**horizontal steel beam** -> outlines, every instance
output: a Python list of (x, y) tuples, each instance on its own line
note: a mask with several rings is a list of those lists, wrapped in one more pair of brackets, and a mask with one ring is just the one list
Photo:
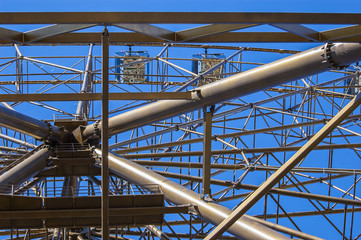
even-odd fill
[(270, 23), (291, 23), (314, 24), (361, 24), (361, 14), (355, 13), (294, 13), (272, 12), (4, 12), (0, 14), (0, 24), (104, 24), (125, 23), (158, 23), (167, 24), (171, 23), (184, 24), (188, 23), (193, 24), (200, 24), (249, 23), (265, 24)]
[[(216, 150), (211, 150), (211, 155), (228, 155), (246, 153), (266, 153), (277, 152), (298, 151), (302, 146), (291, 146), (289, 147), (274, 147), (264, 148), (242, 149)], [(120, 155), (129, 159), (152, 158), (169, 157), (192, 156), (201, 156), (203, 153), (203, 151), (196, 151), (188, 152), (174, 152), (154, 153), (150, 153), (128, 154), (122, 154)], [(361, 143), (353, 143), (351, 144), (337, 144), (321, 145), (314, 148), (314, 150), (342, 149), (348, 148), (352, 149), (353, 148), (361, 148)], [(113, 151), (116, 153), (118, 151)]]
[[(192, 162), (187, 162), (165, 161), (138, 160), (132, 161), (143, 166), (153, 166), (172, 167), (181, 168), (198, 169), (202, 169), (202, 163)], [(323, 173), (321, 174), (361, 174), (361, 169), (354, 169), (328, 168), (306, 167), (296, 167), (291, 170), (293, 172)], [(251, 166), (244, 164), (222, 164), (218, 163), (216, 164), (211, 164), (211, 169), (235, 170), (245, 170), (250, 168), (253, 171), (275, 171), (279, 169), (279, 166), (274, 166), (252, 165)]]
[[(52, 93), (50, 94), (0, 94), (0, 101), (8, 102), (25, 101), (77, 101), (81, 100), (85, 101), (94, 100), (101, 100), (101, 93)], [(129, 93), (109, 93), (109, 100), (148, 100), (171, 99), (185, 99), (192, 100), (192, 92), (153, 92), (155, 93), (147, 92), (131, 92)]]
[[(352, 208), (347, 208), (347, 211), (345, 208), (337, 209), (329, 209), (317, 211), (313, 211), (293, 212), (287, 212), (287, 214), (280, 213), (274, 214), (268, 214), (266, 215), (267, 219), (284, 218), (286, 218), (291, 217), (291, 218), (295, 217), (299, 217), (314, 216), (321, 215), (340, 214), (344, 214), (345, 212), (350, 213), (352, 213), (361, 212), (361, 208), (356, 208), (350, 207)], [(264, 218), (264, 216), (263, 215), (259, 215), (254, 217), (260, 218)]]
[[(65, 218), (88, 217), (100, 217), (101, 210), (100, 209), (72, 209), (50, 210), (34, 210), (4, 211), (0, 211), (0, 219), (23, 219), (46, 218)], [(170, 206), (168, 207), (144, 207), (122, 208), (110, 208), (109, 215), (112, 216), (130, 216), (162, 214), (188, 213), (189, 207), (187, 206)]]
[[(270, 42), (280, 42), (284, 43), (288, 42), (301, 43), (312, 43), (313, 41), (291, 33), (285, 32), (228, 32), (219, 34), (199, 37), (187, 41), (187, 43), (236, 43), (259, 42), (265, 43)], [(51, 45), (55, 44), (60, 45), (89, 45), (89, 43), (100, 44), (100, 40), (99, 33), (90, 33), (78, 32), (76, 33), (67, 33), (43, 39), (35, 42), (29, 43), (26, 45)], [(168, 43), (169, 41), (138, 33), (128, 32), (115, 32), (110, 34), (110, 45), (121, 45), (153, 43), (161, 44)], [(357, 34), (351, 34), (339, 39), (336, 37), (328, 42), (361, 42), (361, 36)], [(4, 39), (0, 39), (0, 45), (12, 45), (15, 43), (23, 43), (10, 38)], [(329, 41), (325, 38), (321, 42)], [(174, 41), (172, 42), (176, 43), (179, 41)]]

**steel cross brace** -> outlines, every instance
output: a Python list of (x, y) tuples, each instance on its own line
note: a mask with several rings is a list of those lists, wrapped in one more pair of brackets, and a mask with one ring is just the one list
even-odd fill
[(230, 227), (243, 215), (260, 199), (276, 184), (294, 167), (303, 159), (331, 132), (352, 112), (361, 104), (361, 93), (359, 93), (316, 134), (299, 150), (280, 168), (266, 181), (246, 199), (225, 219), (204, 239), (207, 240), (215, 240), (220, 236)]

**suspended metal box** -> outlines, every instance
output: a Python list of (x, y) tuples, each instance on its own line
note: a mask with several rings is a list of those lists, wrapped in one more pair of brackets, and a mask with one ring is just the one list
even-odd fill
[[(206, 54), (201, 54), (197, 53), (199, 54), (193, 54), (192, 57), (192, 72), (196, 73), (197, 74), (201, 74), (218, 64), (226, 58), (224, 54), (220, 53)], [(202, 79), (198, 82), (198, 85), (202, 85), (211, 82), (218, 80), (222, 78), (223, 78), (223, 72), (224, 66), (219, 67), (208, 74)]]
[(135, 83), (141, 83), (145, 82), (149, 80), (149, 64), (144, 61), (149, 57), (149, 53), (146, 51), (122, 51), (115, 53), (115, 65), (120, 67), (115, 68), (116, 74), (116, 80), (122, 83), (126, 83), (130, 84)]

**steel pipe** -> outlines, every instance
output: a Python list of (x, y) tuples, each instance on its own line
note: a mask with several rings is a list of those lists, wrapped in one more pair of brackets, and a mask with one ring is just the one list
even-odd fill
[[(197, 109), (207, 105), (212, 105), (218, 103), (237, 97), (242, 96), (284, 83), (311, 75), (323, 72), (332, 68), (340, 68), (357, 61), (361, 59), (361, 43), (337, 43), (333, 44), (326, 44), (285, 58), (229, 77), (197, 88), (193, 90), (193, 98), (198, 100), (168, 100), (160, 101), (120, 114), (109, 119), (109, 133), (114, 134), (136, 128), (154, 122)], [(102, 122), (89, 125), (84, 129), (78, 129), (74, 131), (74, 136), (81, 142), (98, 138), (100, 133)]]
[(0, 176), (0, 193), (11, 193), (11, 191), (19, 186), (28, 180), (46, 167), (48, 158), (52, 155), (52, 151), (45, 147), (36, 152), (32, 155), (6, 172)]
[[(217, 225), (231, 214), (232, 210), (229, 209), (212, 201), (206, 201), (202, 199), (200, 195), (154, 172), (128, 160), (110, 153), (108, 154), (109, 163), (109, 168), (124, 178), (134, 183), (142, 186), (150, 191), (154, 190), (154, 185), (158, 185), (164, 194), (166, 199), (176, 204), (182, 205), (187, 204), (194, 205), (194, 213), (205, 220)], [(289, 238), (254, 221), (245, 215), (237, 221), (237, 223), (227, 230), (228, 232), (240, 238), (249, 240), (254, 239), (272, 239), (276, 240), (289, 239)], [(95, 149), (95, 154), (99, 157), (101, 157), (101, 149)], [(96, 161), (100, 161), (98, 157)]]
[[(83, 81), (81, 91), (79, 92), (84, 93), (91, 92), (91, 88), (92, 84), (91, 81), (91, 77), (90, 70), (92, 62), (92, 58), (93, 44), (90, 44), (89, 51), (87, 58), (85, 72), (83, 77)], [(76, 114), (77, 118), (83, 119), (85, 115), (86, 118), (88, 118), (88, 111), (89, 105), (88, 107), (89, 101), (79, 101), (77, 107)]]
[(0, 133), (0, 138), (4, 139), (5, 140), (11, 141), (11, 142), (19, 144), (19, 145), (34, 149), (34, 148), (38, 147), (36, 145), (26, 142), (16, 138), (11, 137), (7, 135)]
[(53, 140), (62, 141), (64, 134), (58, 127), (52, 126), (44, 121), (39, 120), (7, 108), (0, 105), (0, 125), (5, 127), (25, 134), (33, 137), (40, 140), (46, 139)]

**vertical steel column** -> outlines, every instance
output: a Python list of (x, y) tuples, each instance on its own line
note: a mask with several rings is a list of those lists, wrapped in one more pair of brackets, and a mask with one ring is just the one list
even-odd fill
[(280, 168), (265, 182), (255, 191), (248, 197), (224, 220), (204, 239), (209, 240), (215, 240), (220, 236), (230, 227), (243, 215), (277, 183), (294, 167), (303, 159), (304, 159), (310, 151), (315, 147), (331, 132), (351, 113), (361, 104), (361, 93), (359, 93), (316, 134), (299, 150)]
[(102, 182), (101, 210), (102, 212), (101, 217), (102, 239), (107, 240), (109, 239), (109, 199), (108, 197), (109, 181), (108, 150), (109, 150), (108, 144), (108, 140), (109, 134), (108, 135), (109, 115), (108, 117), (109, 109), (108, 99), (109, 87), (109, 72), (109, 32), (105, 26), (102, 33), (102, 122), (101, 141), (102, 161), (101, 170)]
[(214, 110), (214, 106), (213, 106), (208, 109), (207, 107), (203, 107), (204, 121), (204, 128), (203, 149), (203, 167), (202, 188), (202, 196), (205, 197), (210, 197), (211, 199), (210, 179), (211, 173), (211, 154), (212, 132), (212, 119)]

